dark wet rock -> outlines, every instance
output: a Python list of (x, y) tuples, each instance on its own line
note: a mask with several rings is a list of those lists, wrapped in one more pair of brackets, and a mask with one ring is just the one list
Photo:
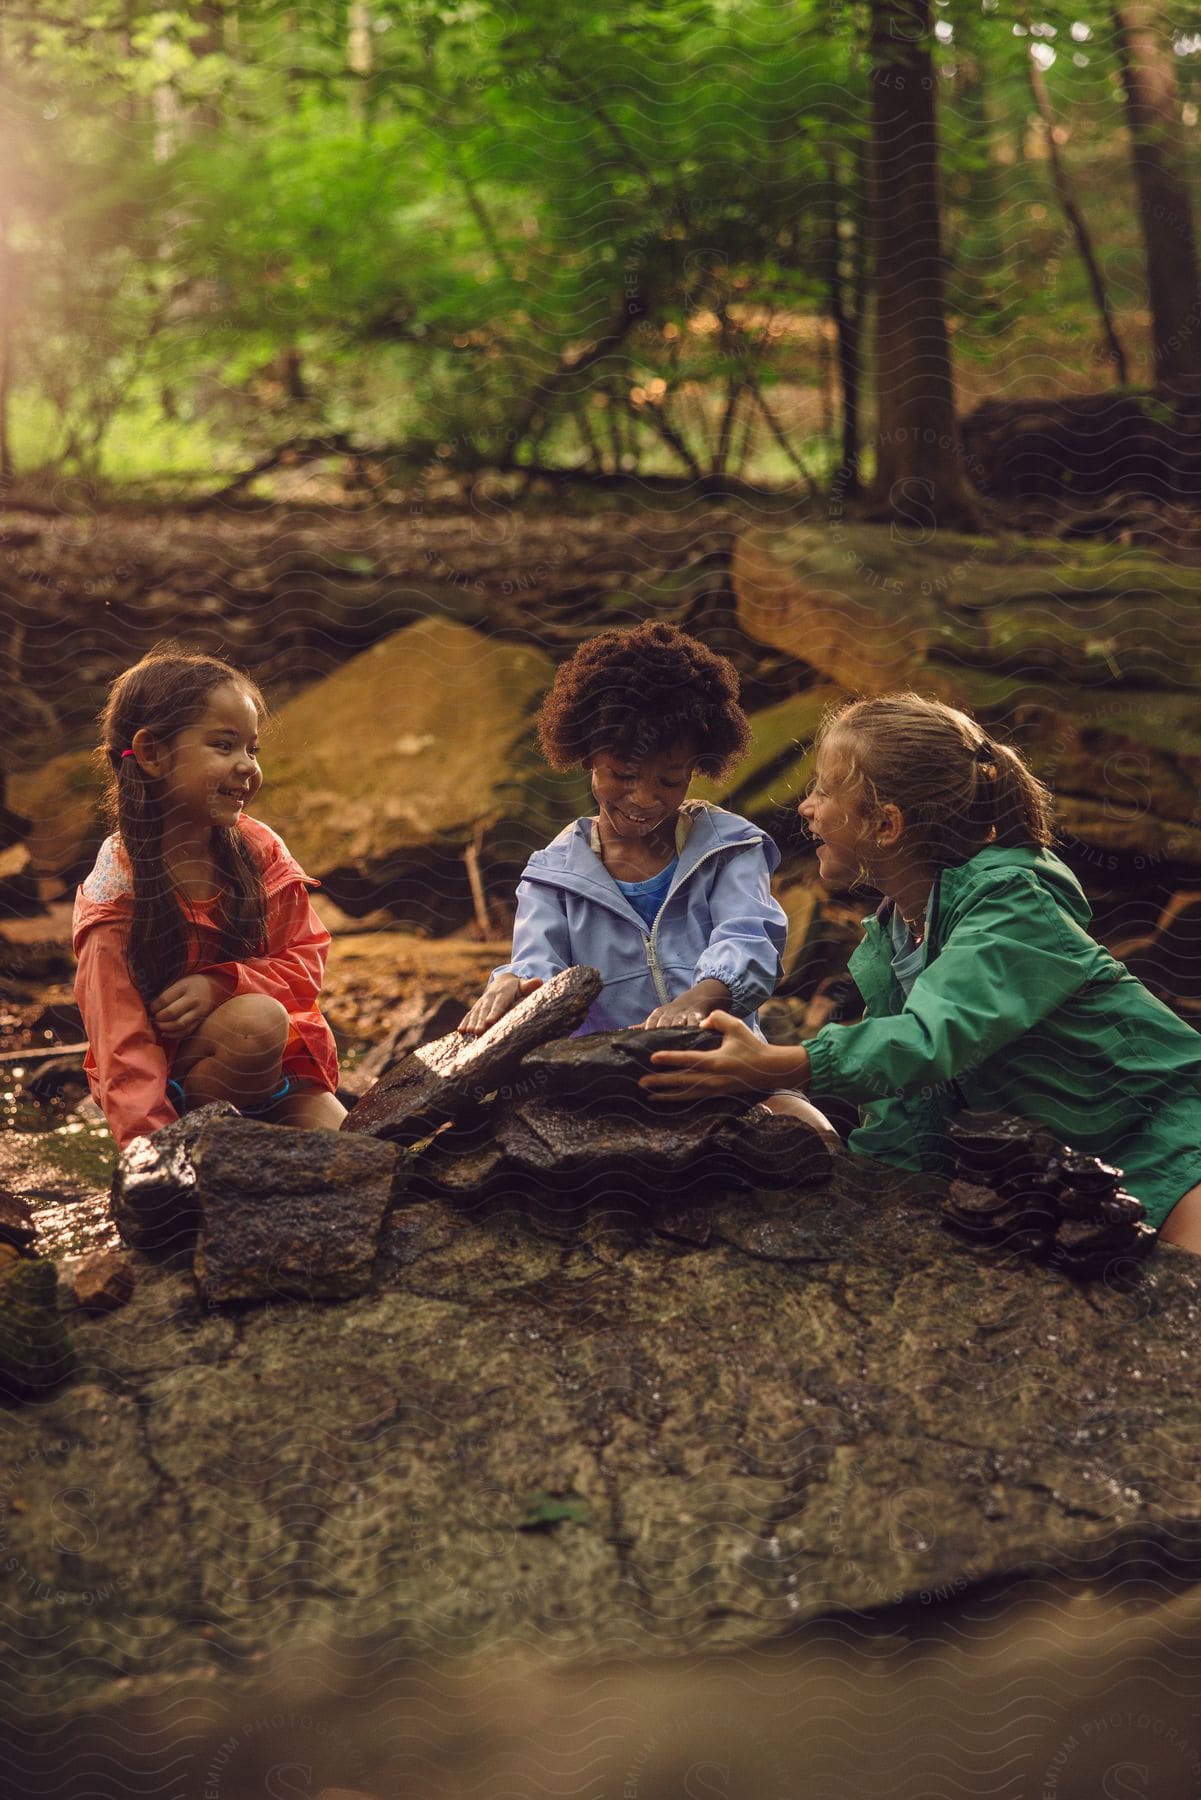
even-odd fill
[(707, 1102), (672, 1107), (673, 1118), (667, 1123), (660, 1108), (615, 1105), (577, 1110), (543, 1099), (516, 1100), (499, 1109), (495, 1124), (497, 1142), (511, 1162), (528, 1175), (572, 1183), (589, 1176), (602, 1187), (632, 1188), (654, 1194), (665, 1179), (687, 1180), (703, 1169), (707, 1152), (712, 1152), (723, 1114), (714, 1114)]
[(521, 1073), (543, 1097), (581, 1105), (606, 1106), (631, 1101), (646, 1105), (646, 1096), (638, 1085), (642, 1076), (651, 1072), (653, 1053), (664, 1050), (713, 1050), (721, 1046), (720, 1033), (676, 1028), (647, 1029), (633, 1028), (609, 1033), (595, 1033), (545, 1044), (526, 1055)]
[(88, 1252), (70, 1264), (67, 1271), (67, 1281), (74, 1303), (84, 1311), (93, 1312), (112, 1311), (126, 1304), (132, 1296), (136, 1283), (134, 1271), (128, 1259), (120, 1252), (112, 1249)]
[[(535, 1642), (559, 1659), (714, 1651), (744, 1657), (806, 1619), (1042, 1572), (1089, 1579), (1135, 1555), (1146, 1572), (1201, 1573), (1201, 1472), (1182, 1451), (1201, 1431), (1201, 1266), (1185, 1252), (1162, 1247), (1130, 1285), (1082, 1287), (1043, 1262), (1000, 1257), (940, 1227), (944, 1184), (845, 1155), (831, 1158), (826, 1186), (718, 1201), (708, 1247), (654, 1233), (654, 1207), (620, 1214), (619, 1227), (546, 1236), (515, 1206), (472, 1217), (450, 1203), (400, 1201), (385, 1223), (373, 1290), (338, 1307), (252, 1306), (235, 1318), (198, 1303), (188, 1271), (147, 1264), (129, 1306), (77, 1329), (81, 1376), (57, 1396), (6, 1418), (6, 1465), (20, 1464), (21, 1483), (0, 1491), (5, 1554), (30, 1573), (17, 1605), (0, 1610), (0, 1659), (14, 1688), (61, 1708), (138, 1694), (188, 1670), (211, 1685), (273, 1657), (294, 1668), (316, 1641), (381, 1642), (393, 1658), (440, 1656), (470, 1647), (504, 1658)], [(97, 1530), (82, 1560), (63, 1549), (54, 1505), (65, 1489), (87, 1489)], [(525, 1532), (532, 1494), (579, 1496), (588, 1518)], [(330, 1133), (326, 1145), (367, 1149)]]
[(1149, 1255), (1157, 1237), (1140, 1202), (1120, 1188), (1122, 1170), (1060, 1144), (1046, 1128), (1009, 1115), (966, 1111), (950, 1124), (949, 1135), (957, 1154), (956, 1178), (949, 1185), (944, 1203), (944, 1220), (950, 1227), (1007, 1251), (1050, 1258), (1067, 1273), (1095, 1278)]
[(84, 1056), (82, 1052), (59, 1056), (46, 1060), (22, 1081), (21, 1092), (41, 1102), (57, 1101), (66, 1103), (77, 1100), (89, 1092), (87, 1079), (83, 1067)]
[(736, 1100), (708, 1100), (668, 1106), (647, 1099), (583, 1108), (537, 1099), (516, 1099), (498, 1109), (495, 1124), (496, 1141), (514, 1167), (551, 1184), (586, 1185), (600, 1197), (616, 1192), (656, 1199), (666, 1192), (690, 1194), (702, 1186), (710, 1192), (731, 1186), (800, 1187), (826, 1180), (831, 1154), (820, 1137), (803, 1121), (765, 1114)]
[(365, 1094), (343, 1122), (343, 1130), (406, 1144), (414, 1144), (448, 1120), (476, 1114), (490, 1095), (513, 1080), (525, 1056), (537, 1046), (571, 1033), (584, 1019), (602, 984), (597, 970), (575, 966), (562, 971), (522, 1000), (482, 1037), (472, 1038), (455, 1031), (413, 1053)]
[(0, 1398), (11, 1400), (37, 1399), (59, 1386), (75, 1368), (75, 1353), (57, 1307), (57, 1274), (54, 1263), (45, 1259), (21, 1260), (0, 1271)]
[(708, 1245), (712, 1238), (713, 1222), (711, 1210), (703, 1205), (680, 1205), (664, 1209), (655, 1216), (655, 1228), (659, 1235), (679, 1240), (702, 1248)]
[(32, 1212), (24, 1199), (6, 1189), (0, 1188), (0, 1242), (8, 1244), (22, 1252), (31, 1250), (37, 1236), (37, 1229)]
[(238, 1118), (211, 1120), (195, 1141), (191, 1153), (196, 1175), (195, 1202), (200, 1224), (194, 1269), (202, 1296), (211, 1303), (290, 1296), (311, 1299), (342, 1299), (365, 1292), (370, 1285), (384, 1215), (393, 1198), (398, 1169), (405, 1166), (394, 1146), (327, 1131), (286, 1128)]
[(479, 1133), (441, 1133), (414, 1158), (409, 1190), (410, 1199), (474, 1200), (487, 1198), (512, 1187), (517, 1172), (501, 1147), (487, 1138), (481, 1142)]
[(124, 1243), (149, 1254), (167, 1254), (190, 1246), (199, 1227), (195, 1200), (196, 1174), (192, 1152), (207, 1123), (224, 1118), (238, 1118), (237, 1109), (226, 1102), (215, 1102), (190, 1113), (150, 1135), (134, 1139), (120, 1156), (113, 1174), (111, 1201), (113, 1217)]

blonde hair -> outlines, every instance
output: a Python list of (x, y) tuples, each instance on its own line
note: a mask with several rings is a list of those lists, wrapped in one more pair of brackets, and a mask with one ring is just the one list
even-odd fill
[(816, 738), (819, 751), (835, 737), (848, 754), (848, 766), (839, 790), (863, 812), (891, 803), (903, 814), (907, 842), (923, 863), (933, 869), (959, 865), (990, 842), (1005, 847), (1044, 848), (1052, 839), (1052, 797), (1014, 748), (994, 742), (968, 713), (910, 692), (842, 703), (824, 716)]

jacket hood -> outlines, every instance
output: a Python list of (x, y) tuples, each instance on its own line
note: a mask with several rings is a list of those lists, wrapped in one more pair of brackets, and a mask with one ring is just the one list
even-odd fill
[[(780, 862), (780, 853), (771, 837), (745, 818), (703, 801), (685, 801), (680, 810), (692, 819), (691, 829), (680, 856), (673, 889), (695, 865), (717, 849), (750, 847), (761, 848), (771, 873)], [(594, 884), (607, 895), (613, 886), (591, 848), (591, 816), (574, 820), (545, 848), (530, 855), (523, 878), (553, 882), (562, 875), (574, 883)]]
[(1079, 925), (1086, 928), (1092, 918), (1092, 909), (1077, 878), (1062, 860), (1049, 850), (989, 846), (984, 848), (966, 863), (943, 871), (939, 887), (940, 910), (961, 903), (962, 899), (977, 892), (980, 887), (1015, 869), (1029, 869), (1050, 892), (1058, 906)]
[[(940, 921), (984, 888), (1015, 869), (1029, 869), (1049, 891), (1060, 909), (1082, 928), (1087, 928), (1092, 916), (1092, 909), (1078, 879), (1061, 859), (1049, 850), (1019, 848), (985, 847), (966, 863), (942, 870), (936, 882), (935, 915)], [(860, 922), (865, 926), (885, 927), (896, 903), (889, 897), (884, 897), (874, 912)]]

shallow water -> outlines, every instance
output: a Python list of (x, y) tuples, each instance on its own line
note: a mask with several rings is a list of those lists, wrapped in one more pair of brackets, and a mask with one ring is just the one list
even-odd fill
[(51, 1256), (116, 1243), (116, 1234), (108, 1215), (107, 1198), (115, 1155), (112, 1136), (104, 1122), (85, 1120), (63, 1108), (31, 1100), (19, 1091), (25, 1069), (19, 1065), (7, 1070), (0, 1094), (0, 1180), (28, 1201), (38, 1226), (38, 1251)]

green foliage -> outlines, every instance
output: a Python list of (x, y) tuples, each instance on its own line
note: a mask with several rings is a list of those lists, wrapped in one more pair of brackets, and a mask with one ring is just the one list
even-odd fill
[[(291, 435), (337, 431), (403, 449), (410, 464), (556, 461), (609, 469), (738, 470), (775, 481), (830, 467), (835, 440), (807, 401), (829, 360), (819, 323), (836, 289), (851, 312), (864, 306), (866, 16), (860, 0), (623, 0), (387, 0), (336, 10), (310, 0), (147, 6), (143, 0), (62, 0), (42, 19), (28, 12), (0, 45), (0, 260), (12, 346), (11, 439), (20, 462), (127, 476), (241, 463)], [(1037, 42), (1080, 190), (1118, 310), (1144, 303), (1108, 11), (1054, 0), (1029, 18), (1009, 0), (938, 0), (943, 195), (958, 357), (987, 370), (1030, 326), (1077, 346), (1096, 338), (1093, 301), (1030, 126), (1029, 55)], [(1177, 56), (1182, 94), (1196, 93), (1201, 53)], [(1196, 29), (1179, 0), (1165, 10), (1180, 32)]]

